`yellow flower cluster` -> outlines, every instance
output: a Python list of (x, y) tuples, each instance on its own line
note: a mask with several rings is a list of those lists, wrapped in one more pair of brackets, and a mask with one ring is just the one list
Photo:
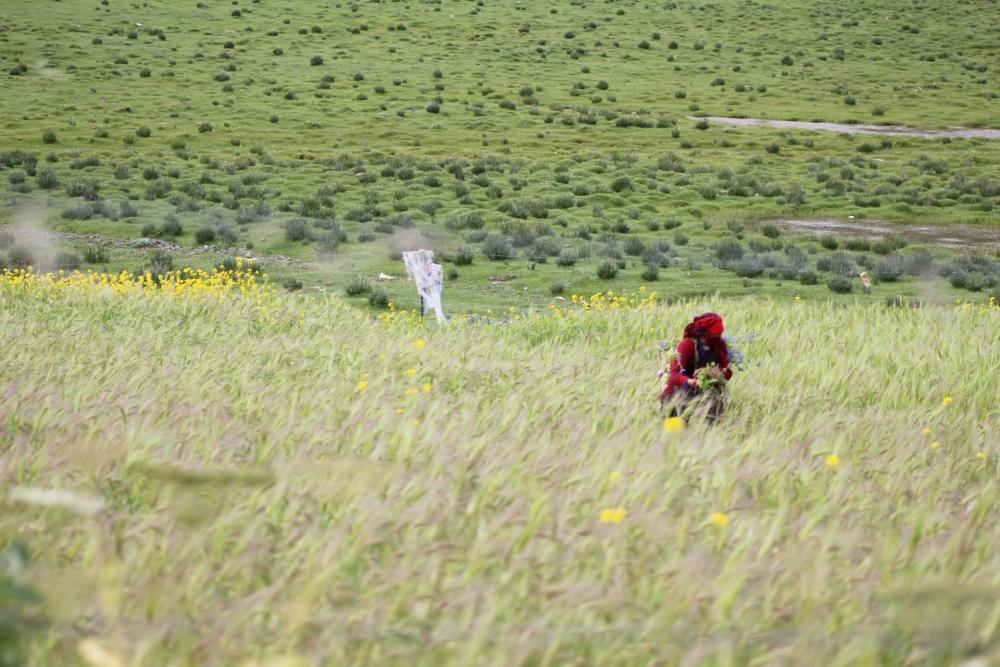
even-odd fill
[(627, 513), (623, 507), (614, 507), (610, 508), (602, 509), (600, 515), (600, 522), (605, 523), (618, 524), (625, 520)]
[(955, 302), (961, 305), (964, 311), (971, 311), (974, 309), (981, 313), (992, 312), (1000, 312), (1000, 303), (995, 296), (991, 295), (987, 303), (981, 303), (977, 304), (970, 302), (963, 303), (959, 301)]
[(397, 309), (391, 301), (388, 305), (388, 310), (378, 315), (377, 320), (387, 325), (408, 325), (416, 327), (421, 325), (423, 321), (418, 311), (414, 309), (407, 310), (403, 309)]
[(656, 304), (657, 293), (648, 291), (643, 285), (640, 289), (629, 294), (623, 293), (617, 293), (612, 290), (594, 293), (589, 297), (582, 295), (572, 294), (570, 303), (586, 311), (597, 311), (649, 307)]
[(34, 292), (75, 293), (92, 292), (162, 294), (195, 298), (221, 298), (235, 293), (263, 295), (272, 293), (266, 274), (258, 274), (254, 271), (250, 260), (237, 259), (237, 269), (229, 270), (218, 268), (211, 272), (199, 269), (182, 269), (155, 276), (148, 272), (144, 274), (133, 274), (127, 271), (116, 274), (78, 271), (37, 274), (30, 270), (7, 270), (0, 274), (0, 291), (28, 290)]

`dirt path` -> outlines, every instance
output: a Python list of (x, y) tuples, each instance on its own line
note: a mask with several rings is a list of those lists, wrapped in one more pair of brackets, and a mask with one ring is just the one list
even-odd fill
[(877, 220), (845, 220), (820, 219), (808, 220), (780, 219), (763, 221), (774, 225), (786, 233), (797, 234), (827, 234), (847, 238), (877, 240), (890, 236), (899, 236), (912, 243), (941, 247), (957, 250), (1000, 250), (1000, 228), (957, 224), (951, 225), (893, 224)]
[(703, 118), (711, 123), (740, 126), (767, 126), (788, 129), (812, 130), (854, 134), (863, 134), (918, 137), (923, 138), (973, 138), (1000, 139), (1000, 129), (982, 128), (919, 129), (900, 126), (880, 125), (846, 124), (826, 122), (771, 120), (752, 118), (737, 118), (708, 116), (704, 117), (689, 116), (689, 120), (699, 120)]

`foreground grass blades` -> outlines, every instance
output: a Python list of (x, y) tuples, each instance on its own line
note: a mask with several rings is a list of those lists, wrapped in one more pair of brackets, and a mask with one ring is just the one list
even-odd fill
[[(130, 665), (264, 664), (280, 654), (301, 665), (636, 664), (903, 664), (908, 661), (944, 662), (997, 652), (998, 535), (993, 521), (998, 499), (998, 308), (986, 306), (899, 308), (831, 303), (726, 300), (658, 306), (620, 295), (571, 299), (554, 312), (455, 322), (445, 329), (427, 328), (409, 313), (375, 321), (333, 299), (275, 295), (264, 304), (252, 293), (205, 299), (158, 289), (115, 290), (95, 283), (72, 290), (9, 280), (0, 289), (0, 429), (5, 487), (0, 537), (26, 545), (34, 558), (23, 577), (41, 596), (46, 624), (31, 633), (26, 662), (36, 665), (96, 664), (110, 656)], [(675, 339), (688, 317), (709, 307), (725, 314), (729, 333), (740, 336), (745, 368), (731, 384), (732, 405), (722, 425), (665, 426), (655, 410), (657, 341)]]

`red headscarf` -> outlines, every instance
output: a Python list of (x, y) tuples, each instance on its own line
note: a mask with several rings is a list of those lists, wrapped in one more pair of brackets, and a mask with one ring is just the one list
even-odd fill
[(720, 336), (724, 331), (723, 320), (719, 315), (709, 312), (695, 317), (684, 329), (684, 338), (716, 337)]

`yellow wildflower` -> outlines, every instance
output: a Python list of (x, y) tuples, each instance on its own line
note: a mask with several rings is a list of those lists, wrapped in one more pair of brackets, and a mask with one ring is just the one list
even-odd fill
[(930, 444), (931, 449), (936, 449), (940, 448), (940, 443), (937, 441), (935, 441)]
[(976, 458), (980, 459), (984, 459), (986, 458), (986, 454), (982, 451), (978, 451), (976, 454)]
[(669, 417), (663, 421), (663, 428), (667, 433), (676, 434), (683, 432), (685, 428), (685, 420), (681, 417)]
[(620, 523), (626, 518), (626, 510), (622, 507), (616, 507), (614, 508), (609, 508), (601, 510), (600, 519), (600, 523), (613, 523), (615, 524)]
[(413, 388), (410, 388), (406, 389), (405, 394), (408, 396), (412, 396), (417, 394), (418, 393), (417, 389)]
[(932, 431), (930, 427), (925, 427), (922, 431), (924, 435), (930, 435)]
[(395, 410), (396, 414), (403, 414), (404, 410), (404, 408), (400, 407), (396, 407)]
[(416, 418), (413, 418), (411, 421), (412, 425), (415, 427), (420, 425), (420, 420)]
[(609, 474), (609, 480), (611, 483), (615, 483), (621, 480), (622, 476), (621, 472), (616, 470)]
[(834, 453), (827, 456), (825, 461), (827, 466), (832, 469), (834, 469), (840, 465), (840, 457), (835, 453)]
[(432, 389), (432, 385), (429, 383), (425, 383), (422, 385), (422, 389), (424, 393), (430, 393)]
[(794, 301), (798, 302), (801, 301), (801, 297), (798, 295), (797, 294), (794, 298)]
[(949, 405), (953, 402), (953, 398), (950, 396), (945, 396), (942, 401), (943, 406), (947, 406)]
[(426, 344), (424, 339), (420, 338), (417, 338), (413, 343), (414, 347), (418, 350), (420, 350), (424, 349)]
[(720, 512), (714, 512), (709, 519), (710, 523), (720, 528), (726, 527), (729, 521), (729, 518), (727, 514)]
[(407, 369), (406, 373), (409, 377), (413, 377), (416, 373), (416, 369), (411, 367)]
[(368, 385), (368, 381), (362, 380), (357, 383), (357, 386), (358, 390), (362, 390), (366, 389)]

